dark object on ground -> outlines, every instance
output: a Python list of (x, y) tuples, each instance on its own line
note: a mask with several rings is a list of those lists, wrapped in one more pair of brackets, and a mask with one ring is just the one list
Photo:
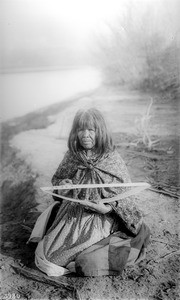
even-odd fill
[(75, 300), (81, 300), (81, 299), (77, 291), (73, 286), (69, 284), (64, 280), (62, 278), (50, 277), (44, 274), (40, 271), (34, 268), (29, 268), (25, 266), (21, 266), (17, 264), (13, 264), (15, 265), (11, 265), (15, 272), (28, 278), (34, 280), (47, 284), (55, 286), (59, 288), (63, 294), (63, 296), (70, 297), (71, 297)]

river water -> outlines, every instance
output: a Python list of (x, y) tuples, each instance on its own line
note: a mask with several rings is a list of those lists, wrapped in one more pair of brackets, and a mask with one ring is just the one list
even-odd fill
[(35, 110), (57, 102), (67, 100), (71, 97), (81, 92), (85, 92), (97, 88), (101, 83), (101, 76), (100, 71), (91, 67), (85, 67), (87, 68), (68, 69), (44, 71), (24, 72), (0, 74), (0, 90), (1, 112), (1, 121), (3, 121), (24, 115)]

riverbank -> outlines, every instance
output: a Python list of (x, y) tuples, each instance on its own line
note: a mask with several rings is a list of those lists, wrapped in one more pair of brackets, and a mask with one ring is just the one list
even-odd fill
[[(52, 198), (41, 192), (39, 188), (50, 184), (50, 179), (67, 148), (66, 142), (68, 133), (75, 111), (81, 106), (97, 106), (104, 113), (111, 128), (117, 148), (126, 162), (133, 181), (146, 181), (151, 182), (156, 192), (149, 190), (142, 193), (138, 203), (144, 212), (145, 221), (151, 229), (152, 235), (146, 260), (134, 267), (129, 267), (123, 272), (122, 276), (94, 278), (63, 277), (64, 281), (69, 283), (77, 289), (83, 300), (137, 299), (177, 299), (178, 259), (178, 200), (178, 161), (179, 157), (178, 138), (176, 131), (178, 119), (176, 120), (177, 109), (170, 103), (162, 103), (154, 100), (151, 112), (152, 123), (149, 129), (151, 141), (159, 140), (150, 151), (142, 142), (142, 132), (138, 132), (135, 127), (146, 111), (149, 104), (149, 95), (142, 95), (137, 92), (132, 91), (101, 88), (88, 95), (80, 95), (65, 103), (60, 103), (16, 119), (2, 125), (2, 167), (3, 171), (2, 194), (3, 198), (1, 220), (2, 245), (1, 249), (2, 299), (7, 299), (8, 294), (15, 295), (21, 299), (67, 299), (67, 295), (53, 286), (49, 286), (26, 278), (20, 275), (15, 274), (10, 265), (17, 260), (26, 265), (31, 264), (34, 258), (34, 248), (26, 243), (37, 216), (51, 203)], [(74, 299), (69, 294), (68, 299)]]

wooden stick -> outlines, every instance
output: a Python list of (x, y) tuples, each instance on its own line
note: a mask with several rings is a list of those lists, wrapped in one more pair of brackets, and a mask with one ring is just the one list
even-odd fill
[[(80, 297), (76, 289), (71, 285), (58, 278), (58, 279), (54, 277), (50, 277), (39, 271), (40, 270), (31, 269), (27, 267), (26, 266), (22, 267), (18, 265), (11, 265), (11, 266), (15, 271), (15, 272), (28, 278), (33, 280), (41, 282), (45, 284), (56, 286), (56, 287), (61, 288), (67, 293), (67, 296), (75, 297), (73, 299), (81, 300), (80, 299)], [(69, 294), (71, 295), (68, 295)]]
[[(137, 187), (128, 191), (125, 192), (121, 194), (117, 194), (116, 196), (110, 198), (100, 199), (94, 199), (94, 202), (97, 203), (100, 201), (102, 202), (100, 203), (108, 203), (121, 200), (122, 199), (129, 197), (136, 194), (145, 189), (145, 187), (141, 186), (143, 187)], [(61, 195), (59, 195), (49, 191), (50, 190), (43, 190), (47, 193), (51, 195), (59, 198), (62, 199), (73, 202), (76, 202), (86, 206), (87, 205), (88, 205), (89, 200), (83, 200), (71, 198)]]
[(170, 257), (177, 254), (180, 254), (180, 250), (176, 250), (174, 251), (173, 251), (170, 253), (164, 255), (160, 257), (159, 257), (158, 261), (165, 259), (168, 257)]
[(20, 225), (29, 232), (32, 232), (32, 228), (29, 227), (29, 226), (22, 224)]
[(160, 243), (171, 246), (175, 247), (179, 247), (179, 246), (175, 244), (171, 244), (167, 242), (157, 239), (151, 239), (151, 241), (159, 242)]
[[(144, 152), (141, 152), (133, 150), (126, 149), (126, 152), (133, 153), (138, 156), (143, 156), (149, 158), (153, 158), (162, 160), (165, 159), (172, 158), (174, 159), (173, 155), (163, 154), (156, 154)], [(123, 146), (121, 144), (117, 144), (118, 148), (119, 147)]]
[(151, 188), (149, 189), (157, 193), (161, 193), (166, 195), (170, 195), (168, 196), (173, 197), (179, 199), (179, 196), (173, 193), (162, 190), (160, 190), (153, 188)]
[(163, 187), (159, 187), (163, 189), (163, 191), (176, 196), (179, 197), (180, 195), (179, 194), (167, 189), (162, 186)]
[(76, 189), (89, 188), (94, 188), (111, 187), (140, 187), (149, 188), (150, 186), (150, 184), (143, 182), (139, 182), (137, 183), (116, 183), (98, 184), (67, 184), (56, 186), (45, 187), (41, 187), (39, 188), (43, 191), (54, 190)]

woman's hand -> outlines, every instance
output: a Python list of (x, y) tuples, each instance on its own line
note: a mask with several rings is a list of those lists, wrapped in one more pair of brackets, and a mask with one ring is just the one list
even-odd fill
[(112, 211), (112, 207), (108, 204), (104, 205), (106, 204), (100, 202), (98, 203), (91, 202), (87, 200), (83, 200), (85, 201), (82, 201), (82, 205), (86, 206), (86, 208), (91, 210), (102, 214), (106, 214)]
[[(58, 184), (61, 185), (68, 185), (69, 183), (69, 185), (73, 184), (72, 181), (73, 180), (68, 179), (64, 179)], [(69, 189), (64, 189), (66, 190), (58, 190), (58, 195), (66, 196), (69, 191)]]

